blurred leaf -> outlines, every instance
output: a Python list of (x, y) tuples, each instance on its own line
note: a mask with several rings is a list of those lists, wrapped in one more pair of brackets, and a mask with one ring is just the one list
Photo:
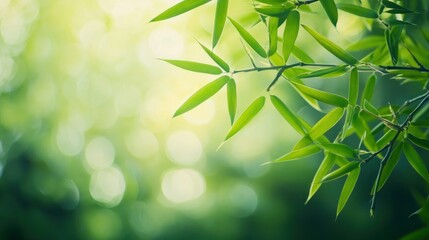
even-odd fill
[(219, 68), (215, 66), (207, 64), (195, 62), (179, 60), (170, 60), (160, 59), (162, 60), (173, 65), (183, 69), (195, 72), (205, 73), (215, 75), (221, 74), (222, 70)]
[(214, 62), (224, 70), (227, 72), (231, 71), (230, 70), (230, 68), (228, 64), (212, 51), (210, 50), (206, 47), (200, 43), (199, 43), (200, 45), (204, 50), (210, 57)]
[(425, 139), (419, 138), (409, 133), (408, 132), (407, 138), (414, 144), (420, 147), (429, 151), (429, 140), (427, 139)]
[(366, 36), (360, 39), (361, 40), (356, 41), (350, 45), (346, 48), (349, 51), (359, 51), (373, 49), (383, 44), (384, 38), (383, 36)]
[(230, 78), (227, 76), (223, 76), (209, 83), (203, 87), (195, 93), (187, 100), (182, 105), (175, 113), (173, 117), (179, 116), (180, 115), (194, 108), (200, 104), (205, 101), (216, 93), (228, 82)]
[(334, 180), (342, 177), (346, 175), (352, 171), (360, 166), (360, 162), (354, 161), (353, 161), (333, 171), (322, 178), (322, 183)]
[(357, 60), (351, 55), (343, 49), (334, 43), (317, 32), (311, 28), (305, 25), (302, 25), (307, 32), (321, 44), (324, 48), (330, 52), (338, 58), (348, 64), (353, 65), (359, 62)]
[(271, 95), (270, 98), (272, 103), (277, 110), (282, 116), (296, 131), (302, 135), (306, 135), (306, 130), (302, 127), (298, 118), (277, 96)]
[(217, 44), (223, 31), (226, 19), (228, 8), (228, 4), (229, 0), (217, 0), (216, 12), (215, 17), (214, 25), (213, 38), (212, 47), (214, 48)]
[(232, 126), (228, 133), (225, 139), (225, 141), (233, 136), (238, 132), (252, 120), (260, 111), (263, 107), (265, 103), (265, 98), (266, 97), (262, 96), (252, 102)]
[(410, 233), (400, 239), (401, 240), (419, 240), (426, 239), (429, 235), (429, 227), (424, 227)]
[(350, 76), (349, 89), (349, 100), (348, 100), (350, 105), (355, 106), (357, 102), (359, 91), (359, 73), (356, 67), (354, 67), (351, 72)]
[(329, 68), (318, 70), (311, 72), (302, 74), (296, 77), (299, 78), (311, 78), (323, 76), (334, 73), (342, 71), (346, 69), (347, 65), (341, 65), (339, 66), (329, 67)]
[[(390, 176), (399, 160), (400, 156), (402, 152), (403, 146), (402, 142), (400, 142), (393, 150), (390, 156), (386, 161), (385, 165), (381, 174), (379, 182), (377, 191), (380, 191)], [(374, 190), (370, 191), (373, 192), (374, 192)]]
[(410, 22), (394, 19), (389, 19), (384, 21), (386, 22), (386, 23), (391, 26), (414, 26), (415, 24)]
[(359, 166), (352, 171), (351, 171), (344, 184), (339, 200), (337, 208), (336, 217), (338, 217), (338, 216), (344, 207), (353, 191), (356, 184), (359, 176), (360, 174), (360, 166), (358, 165)]
[(322, 144), (322, 148), (327, 151), (338, 156), (341, 156), (347, 158), (356, 158), (357, 156), (357, 155), (356, 151), (347, 145), (346, 144), (338, 143), (329, 143), (325, 144)]
[(298, 36), (300, 19), (300, 15), (298, 11), (291, 11), (288, 16), (283, 36), (283, 46), (282, 50), (284, 61), (286, 63), (294, 47), (297, 36)]
[(242, 27), (242, 26), (232, 19), (228, 17), (228, 18), (237, 30), (242, 38), (247, 42), (252, 49), (262, 57), (265, 58), (268, 56), (263, 48), (249, 32)]
[(383, 0), (382, 3), (386, 8), (391, 8), (385, 12), (392, 13), (414, 13), (416, 12), (409, 9), (403, 7), (391, 1), (389, 1)]
[(348, 103), (347, 99), (341, 96), (334, 94), (322, 91), (317, 89), (311, 88), (307, 86), (293, 82), (291, 82), (299, 91), (315, 99), (328, 104), (335, 106), (345, 108), (343, 107), (347, 107)]
[(233, 124), (235, 118), (237, 105), (237, 100), (236, 85), (235, 80), (231, 78), (228, 82), (227, 85), (227, 96), (228, 108), (231, 124)]
[(395, 66), (398, 60), (399, 49), (398, 51), (399, 46), (399, 42), (401, 33), (402, 32), (402, 28), (393, 26), (391, 29), (386, 28), (388, 29), (385, 30), (385, 36), (387, 44), (391, 57), (392, 62)]
[(306, 203), (311, 199), (321, 186), (322, 185), (321, 181), (324, 176), (329, 172), (335, 163), (336, 156), (332, 154), (328, 153), (326, 153), (324, 158), (321, 163), (318, 169), (313, 178)]
[(312, 128), (309, 132), (309, 137), (310, 135), (311, 139), (315, 140), (332, 128), (342, 117), (344, 110), (343, 108), (335, 108), (328, 113), (317, 122)]
[(290, 2), (284, 2), (286, 3), (278, 4), (279, 3), (273, 4), (274, 3), (268, 4), (259, 4), (255, 6), (255, 8), (256, 12), (257, 12), (264, 15), (275, 17), (280, 17), (280, 16), (288, 14), (294, 7), (295, 9), (295, 4), (294, 4)]
[(320, 149), (318, 146), (313, 144), (297, 150), (289, 152), (289, 153), (279, 158), (272, 161), (274, 163), (289, 161), (296, 160), (312, 155), (320, 151)]
[(375, 88), (376, 78), (375, 74), (372, 74), (367, 81), (367, 82), (364, 88), (362, 95), (361, 101), (361, 105), (363, 105), (365, 101), (365, 100), (370, 101), (371, 101), (374, 91)]
[(370, 9), (362, 7), (357, 5), (344, 3), (338, 3), (337, 6), (337, 8), (344, 11), (361, 17), (370, 18), (374, 18), (374, 19), (378, 18), (378, 14), (374, 11)]
[(328, 16), (332, 24), (335, 26), (337, 25), (338, 17), (338, 12), (337, 7), (334, 1), (335, 0), (319, 0)]
[(296, 58), (305, 63), (314, 63), (314, 61), (311, 57), (298, 47), (295, 45), (292, 50), (292, 53)]
[(269, 46), (268, 55), (270, 56), (274, 54), (277, 50), (278, 34), (278, 26), (279, 18), (277, 17), (269, 17), (269, 40)]
[(406, 142), (405, 141), (403, 147), (405, 155), (410, 164), (415, 170), (416, 172), (424, 178), (426, 182), (429, 182), (429, 173), (423, 161), (420, 156), (410, 143)]
[(184, 0), (166, 10), (150, 21), (151, 22), (159, 21), (174, 17), (198, 7), (211, 1), (212, 0)]

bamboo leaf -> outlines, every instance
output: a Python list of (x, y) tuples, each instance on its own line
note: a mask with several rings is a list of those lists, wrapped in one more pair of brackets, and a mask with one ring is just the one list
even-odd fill
[(290, 2), (284, 2), (284, 1), (280, 3), (259, 4), (255, 6), (255, 11), (266, 16), (279, 17), (286, 15), (294, 8), (295, 8), (295, 4), (294, 4)]
[(354, 189), (360, 174), (360, 167), (358, 164), (358, 167), (354, 169), (354, 170), (350, 172), (344, 184), (339, 200), (337, 207), (336, 217), (338, 217), (338, 216), (344, 207)]
[(343, 49), (311, 28), (305, 25), (302, 25), (307, 32), (320, 44), (327, 50), (344, 62), (350, 65), (353, 65), (359, 62), (357, 60), (351, 55)]
[(406, 142), (404, 142), (404, 144), (403, 149), (406, 157), (410, 164), (415, 170), (416, 172), (424, 178), (426, 182), (429, 182), (429, 173), (423, 161), (420, 156), (410, 143)]
[(268, 22), (270, 23), (268, 24), (269, 30), (269, 46), (268, 55), (270, 56), (277, 52), (278, 33), (278, 28), (279, 18), (277, 17), (269, 17)]
[(357, 102), (359, 91), (359, 73), (356, 67), (354, 67), (351, 72), (349, 86), (349, 104), (353, 106), (355, 106)]
[(320, 148), (316, 145), (313, 144), (297, 150), (292, 151), (285, 155), (279, 158), (272, 161), (274, 163), (289, 161), (296, 160), (312, 155), (320, 151)]
[(338, 3), (337, 6), (337, 8), (344, 11), (352, 14), (355, 15), (367, 18), (371, 18), (375, 19), (379, 17), (378, 16), (377, 12), (373, 11), (373, 10), (356, 5), (344, 3)]
[(338, 12), (337, 7), (334, 1), (335, 0), (319, 0), (322, 5), (332, 24), (335, 26), (337, 25), (338, 17)]
[(234, 79), (231, 78), (228, 82), (227, 85), (227, 96), (228, 108), (231, 124), (233, 124), (235, 118), (237, 105), (237, 101), (236, 84), (234, 80)]
[(376, 143), (378, 149), (381, 149), (389, 143), (394, 137), (396, 134), (398, 132), (392, 129), (389, 129)]
[(263, 107), (265, 103), (265, 98), (266, 97), (262, 96), (252, 102), (232, 126), (228, 133), (225, 139), (225, 141), (233, 136), (238, 132), (252, 120), (260, 111)]
[(333, 171), (322, 178), (322, 183), (334, 180), (342, 177), (346, 175), (352, 171), (360, 166), (360, 162), (354, 161), (352, 162), (350, 162), (343, 166)]
[(288, 16), (283, 36), (283, 47), (282, 51), (284, 60), (286, 63), (294, 47), (297, 36), (298, 36), (300, 19), (300, 15), (298, 11), (291, 11)]
[(361, 105), (364, 105), (365, 100), (369, 101), (370, 102), (372, 98), (374, 92), (376, 80), (376, 78), (375, 74), (372, 74), (367, 81), (367, 82), (364, 88), (362, 95), (361, 101)]
[(309, 135), (311, 139), (315, 140), (321, 136), (329, 130), (341, 119), (344, 112), (344, 108), (335, 108), (328, 113), (317, 122), (312, 128), (309, 132)]
[(346, 48), (347, 51), (360, 51), (365, 50), (374, 49), (382, 44), (383, 44), (384, 38), (383, 36), (366, 36), (353, 43)]
[(357, 156), (357, 155), (356, 151), (347, 145), (339, 143), (325, 143), (327, 144), (322, 144), (322, 148), (326, 151), (327, 151), (335, 155), (340, 156), (347, 158), (356, 158)]
[(328, 153), (327, 153), (321, 163), (318, 169), (313, 178), (306, 203), (311, 199), (321, 186), (322, 185), (321, 181), (324, 176), (329, 172), (335, 163), (336, 157), (335, 155)]
[(216, 66), (211, 65), (207, 64), (189, 61), (177, 60), (170, 60), (160, 59), (175, 66), (183, 69), (195, 72), (205, 73), (215, 75), (221, 74), (222, 70)]
[[(385, 165), (381, 174), (379, 183), (377, 191), (380, 191), (390, 176), (399, 160), (403, 147), (403, 145), (401, 141), (393, 150)], [(373, 190), (370, 192), (374, 192)]]
[(341, 66), (336, 66), (310, 72), (302, 74), (296, 77), (297, 78), (302, 78), (300, 79), (307, 78), (312, 78), (319, 77), (334, 73), (340, 72), (345, 70), (347, 66), (348, 65), (339, 65)]
[(228, 0), (217, 0), (216, 11), (214, 25), (213, 38), (212, 47), (214, 48), (217, 44), (223, 31), (226, 19), (228, 7)]
[(350, 105), (348, 105), (346, 109), (346, 116), (345, 120), (341, 133), (341, 141), (345, 139), (348, 133), (349, 128), (352, 122), (353, 112), (354, 114), (354, 108)]
[(212, 51), (210, 50), (202, 44), (198, 42), (203, 49), (215, 63), (225, 71), (228, 72), (230, 71), (230, 68), (228, 64), (222, 59)]
[(270, 98), (273, 105), (280, 114), (296, 131), (302, 135), (306, 135), (306, 131), (301, 124), (299, 119), (298, 118), (277, 96), (271, 95)]
[(306, 53), (298, 47), (295, 45), (292, 50), (292, 53), (296, 58), (305, 63), (314, 63), (314, 60)]
[(179, 116), (180, 115), (194, 108), (211, 97), (216, 93), (228, 82), (230, 78), (227, 76), (223, 76), (209, 83), (203, 87), (195, 93), (187, 100), (182, 105), (175, 113), (173, 117)]
[(251, 48), (262, 57), (265, 58), (268, 56), (263, 48), (250, 33), (246, 30), (239, 24), (237, 22), (230, 18), (228, 18), (237, 30), (242, 38), (246, 41)]
[(396, 65), (397, 61), (398, 61), (399, 47), (399, 42), (402, 31), (402, 29), (401, 27), (393, 26), (390, 30), (388, 27), (385, 31), (385, 36), (388, 48), (390, 53), (391, 59), (393, 64)]
[(150, 21), (151, 22), (159, 21), (171, 18), (191, 10), (198, 7), (211, 1), (212, 0), (184, 0), (166, 10)]
[(414, 144), (420, 147), (429, 151), (429, 140), (425, 139), (419, 138), (409, 133), (407, 136), (408, 139)]
[(348, 103), (347, 99), (341, 96), (334, 94), (315, 89), (304, 85), (293, 82), (291, 82), (299, 91), (315, 99), (328, 104), (339, 107), (347, 107)]

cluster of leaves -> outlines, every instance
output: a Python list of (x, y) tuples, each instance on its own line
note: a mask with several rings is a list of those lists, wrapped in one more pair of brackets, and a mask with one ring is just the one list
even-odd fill
[[(379, 161), (379, 170), (372, 189), (371, 216), (374, 212), (376, 196), (388, 179), (403, 152), (408, 161), (418, 174), (429, 184), (429, 173), (416, 147), (425, 150), (429, 150), (428, 130), (429, 126), (426, 104), (429, 100), (429, 92), (427, 88), (429, 80), (429, 59), (426, 55), (429, 51), (429, 31), (423, 27), (419, 28), (411, 21), (407, 20), (409, 16), (422, 14), (421, 10), (412, 10), (399, 3), (387, 0), (350, 3), (340, 3), (333, 0), (310, 0), (306, 1), (276, 0), (257, 0), (249, 2), (260, 18), (254, 24), (263, 24), (267, 30), (268, 49), (264, 48), (246, 28), (232, 18), (228, 18), (228, 0), (217, 0), (213, 34), (212, 50), (200, 43), (203, 49), (216, 65), (180, 60), (164, 60), (168, 63), (187, 70), (221, 76), (200, 89), (181, 105), (173, 116), (178, 116), (192, 109), (211, 97), (226, 85), (229, 116), (232, 125), (224, 140), (234, 136), (254, 118), (265, 105), (266, 95), (258, 96), (236, 119), (237, 99), (236, 85), (234, 75), (247, 72), (276, 71), (276, 75), (266, 90), (272, 104), (279, 113), (302, 137), (290, 152), (272, 161), (274, 163), (298, 160), (322, 151), (324, 157), (312, 181), (307, 201), (311, 199), (323, 183), (341, 178), (346, 177), (337, 208), (337, 216), (346, 204), (358, 180), (362, 165), (375, 160)], [(336, 27), (338, 20), (338, 10), (357, 16), (367, 23), (369, 33), (363, 39), (345, 48), (338, 45), (309, 26), (300, 24), (301, 14), (313, 13), (313, 5), (320, 4), (332, 25)], [(229, 65), (214, 52), (223, 31), (227, 18), (241, 38), (257, 56), (257, 59), (244, 47), (252, 64), (251, 68), (232, 71)], [(421, 92), (400, 106), (387, 105), (376, 108), (371, 102), (377, 79), (381, 74), (402, 82), (420, 84)], [(307, 103), (315, 109), (325, 114), (317, 123), (312, 126), (288, 107), (280, 98), (272, 93), (272, 89), (279, 79), (285, 79)], [(295, 43), (300, 30), (304, 30), (323, 48), (340, 60), (341, 64), (334, 64), (314, 61), (309, 53), (298, 47)], [(349, 89), (347, 97), (308, 86), (304, 81), (311, 78), (321, 77), (328, 78), (341, 76), (349, 72)], [(210, 2), (210, 0), (183, 0), (157, 16), (151, 21), (159, 21), (174, 17)], [(334, 139), (329, 139), (325, 134), (341, 122), (342, 126)], [(360, 139), (359, 144), (346, 144), (345, 140), (354, 136)], [(362, 72), (373, 72), (367, 80), (361, 78)], [(257, 67), (256, 60), (269, 64), (268, 67)], [(321, 110), (319, 102), (330, 106), (328, 111)], [(367, 52), (365, 56), (359, 57), (353, 52)], [(366, 81), (363, 91), (359, 89), (360, 83)], [(417, 39), (416, 34), (411, 34), (411, 30), (419, 34)], [(297, 61), (291, 63), (291, 58)]]

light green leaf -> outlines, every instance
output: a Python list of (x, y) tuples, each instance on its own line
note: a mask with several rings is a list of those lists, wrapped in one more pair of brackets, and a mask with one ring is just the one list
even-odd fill
[(345, 49), (348, 51), (360, 51), (365, 50), (374, 49), (377, 47), (378, 47), (383, 44), (384, 38), (383, 36), (366, 36), (360, 39), (361, 40), (356, 41), (350, 45)]
[(242, 26), (232, 19), (228, 17), (228, 18), (237, 30), (242, 38), (247, 42), (252, 49), (262, 57), (266, 59), (267, 55), (264, 49), (249, 32), (242, 27)]
[(323, 47), (334, 55), (341, 60), (350, 65), (353, 65), (359, 62), (351, 55), (343, 49), (311, 28), (305, 25), (302, 25), (307, 32), (314, 38), (315, 38), (317, 42), (323, 46)]
[(341, 141), (345, 139), (347, 136), (349, 128), (352, 122), (352, 117), (354, 112), (354, 108), (350, 105), (348, 105), (346, 109), (346, 116), (345, 120), (341, 133)]
[(335, 108), (328, 113), (317, 122), (312, 128), (309, 132), (309, 135), (311, 139), (315, 140), (317, 139), (329, 130), (341, 119), (344, 112), (344, 108)]
[(166, 10), (150, 21), (151, 22), (159, 21), (174, 17), (198, 7), (211, 1), (212, 0), (184, 0)]
[(279, 18), (277, 17), (269, 17), (268, 21), (269, 33), (269, 46), (268, 55), (270, 56), (277, 52), (278, 33), (278, 28)]
[(424, 149), (429, 150), (429, 140), (425, 139), (419, 138), (409, 133), (408, 132), (407, 138), (414, 144)]
[(350, 172), (344, 184), (339, 200), (337, 207), (336, 217), (338, 217), (338, 216), (344, 207), (353, 191), (359, 177), (360, 173), (360, 167), (358, 164), (358, 167), (354, 169), (354, 170)]
[(302, 127), (298, 118), (277, 96), (271, 95), (270, 98), (273, 105), (284, 119), (299, 133), (302, 135), (306, 135), (306, 130)]
[(348, 65), (339, 65), (341, 66), (336, 66), (323, 69), (314, 71), (312, 72), (302, 74), (296, 77), (297, 78), (310, 78), (319, 77), (339, 72), (344, 71), (347, 66)]
[(377, 79), (375, 75), (376, 74), (372, 74), (367, 81), (367, 82), (364, 88), (362, 95), (361, 101), (361, 105), (364, 105), (365, 100), (366, 100), (370, 102), (372, 98), (374, 92), (376, 80)]
[(374, 19), (378, 18), (378, 16), (377, 12), (373, 11), (373, 10), (356, 5), (344, 3), (338, 3), (337, 6), (337, 8), (346, 12), (359, 16), (367, 18), (374, 18)]
[(423, 161), (420, 156), (410, 143), (406, 142), (404, 142), (404, 144), (403, 149), (406, 157), (410, 164), (415, 170), (416, 172), (424, 178), (426, 182), (429, 182), (429, 173)]
[(226, 76), (223, 76), (209, 83), (203, 87), (195, 93), (187, 100), (182, 105), (175, 113), (173, 117), (175, 117), (184, 113), (194, 108), (211, 97), (216, 93), (229, 81), (230, 77)]
[(335, 0), (319, 0), (328, 16), (332, 24), (335, 26), (337, 25), (338, 17), (338, 12), (337, 7), (334, 1)]
[(233, 136), (238, 132), (252, 120), (260, 111), (263, 107), (265, 103), (265, 98), (266, 97), (262, 96), (252, 102), (232, 126), (228, 133), (225, 139), (225, 141)]
[(236, 84), (234, 80), (234, 79), (231, 78), (228, 82), (227, 85), (227, 96), (228, 108), (231, 124), (233, 124), (235, 118), (237, 105), (237, 101)]
[[(290, 2), (284, 1), (281, 3), (272, 3), (260, 4), (256, 4), (255, 7), (256, 12), (257, 12), (263, 15), (275, 17), (279, 17), (287, 15), (294, 7), (295, 9), (295, 4), (294, 4)], [(264, 3), (266, 2), (258, 1)]]
[(328, 104), (339, 107), (347, 107), (348, 103), (347, 99), (341, 96), (334, 94), (315, 89), (304, 85), (293, 82), (291, 82), (299, 91), (315, 99)]
[(195, 72), (205, 73), (215, 75), (217, 75), (222, 73), (221, 69), (215, 66), (207, 64), (189, 61), (177, 60), (170, 60), (160, 59), (162, 60), (173, 65), (183, 69)]
[(284, 60), (286, 63), (294, 47), (297, 36), (299, 31), (300, 15), (298, 11), (291, 11), (288, 16), (283, 36), (283, 46), (282, 51)]
[[(401, 153), (403, 148), (402, 149), (403, 145), (401, 141), (393, 150), (385, 165), (381, 174), (377, 191), (380, 191), (390, 176), (393, 170), (398, 162), (400, 158)], [(374, 192), (374, 190), (370, 191), (373, 192)]]
[(356, 158), (357, 156), (357, 152), (346, 144), (338, 143), (325, 143), (327, 144), (322, 144), (322, 148), (326, 151), (327, 151), (338, 156), (341, 156), (347, 158)]
[(380, 115), (376, 107), (372, 105), (369, 101), (365, 100), (364, 101), (363, 108), (369, 113), (370, 113), (374, 116), (378, 117)]
[(298, 47), (295, 45), (292, 50), (292, 53), (296, 58), (305, 63), (314, 63), (314, 60), (306, 53)]
[(396, 65), (397, 61), (398, 61), (399, 47), (399, 42), (402, 31), (402, 29), (401, 27), (393, 26), (391, 29), (387, 28), (386, 28), (385, 32), (385, 36), (388, 48), (390, 53), (391, 59), (393, 64)]
[(311, 199), (321, 186), (322, 185), (321, 181), (324, 176), (329, 172), (335, 163), (336, 159), (336, 156), (332, 154), (328, 153), (326, 153), (324, 158), (321, 163), (318, 169), (313, 178), (306, 203)]
[(397, 132), (398, 131), (392, 130), (394, 129), (389, 129), (376, 143), (378, 149), (381, 149), (387, 145), (393, 139)]
[(352, 162), (350, 162), (343, 166), (333, 171), (322, 178), (322, 183), (334, 180), (342, 177), (346, 175), (352, 171), (360, 166), (360, 162), (354, 161)]
[(349, 104), (353, 106), (355, 106), (357, 102), (358, 98), (359, 90), (359, 73), (356, 67), (354, 67), (351, 72), (349, 86)]
[(297, 150), (292, 151), (285, 155), (277, 159), (272, 161), (274, 163), (289, 161), (296, 160), (312, 155), (320, 151), (320, 149), (318, 146), (313, 144)]
[(206, 47), (200, 43), (199, 43), (200, 45), (203, 49), (209, 56), (214, 62), (224, 70), (227, 72), (231, 71), (230, 70), (230, 68), (228, 64), (222, 59), (212, 51), (210, 50)]
[(228, 7), (228, 4), (229, 0), (217, 0), (216, 12), (215, 17), (214, 25), (213, 40), (212, 47), (214, 48), (217, 44), (223, 31), (226, 19)]

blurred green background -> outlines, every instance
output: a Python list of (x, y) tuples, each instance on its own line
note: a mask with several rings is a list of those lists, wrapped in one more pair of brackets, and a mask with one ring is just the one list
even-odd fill
[[(425, 193), (425, 186), (407, 163), (402, 160), (379, 196), (376, 217), (369, 218), (369, 192), (378, 167), (375, 162), (364, 167), (356, 189), (342, 214), (335, 220), (336, 205), (343, 180), (325, 184), (310, 203), (304, 205), (312, 178), (321, 160), (321, 155), (288, 164), (260, 165), (289, 151), (299, 136), (268, 104), (260, 115), (246, 128), (216, 151), (229, 127), (225, 91), (185, 115), (172, 119), (172, 114), (188, 96), (212, 79), (210, 76), (183, 71), (157, 59), (183, 59), (211, 63), (194, 38), (210, 46), (215, 5), (211, 3), (185, 15), (159, 23), (147, 23), (155, 16), (178, 0), (85, 0), (79, 1), (57, 0), (0, 0), (0, 239), (363, 239), (394, 239), (422, 226), (418, 217), (407, 217), (418, 208), (413, 194)], [(315, 18), (319, 30), (344, 45), (360, 39), (365, 31), (365, 22), (340, 12), (338, 32), (318, 15), (304, 15), (303, 21), (315, 27)], [(237, 76), (240, 112), (263, 91), (276, 73), (259, 73)], [(242, 49), (238, 35), (228, 22), (216, 52), (238, 69), (251, 66)], [(280, 84), (275, 91), (296, 111), (313, 124), (321, 115), (311, 109), (285, 84)], [(380, 79), (375, 103), (387, 100), (398, 105), (416, 90), (411, 87), (402, 89), (403, 97), (388, 89), (397, 89), (398, 83)], [(257, 16), (246, 14), (252, 12), (250, 1), (231, 1), (230, 15), (249, 27)], [(324, 51), (316, 52), (314, 41), (300, 32), (298, 46), (312, 50), (315, 58), (327, 62), (336, 60)], [(312, 84), (343, 93), (347, 86), (331, 80)], [(266, 47), (267, 43), (263, 26), (257, 26), (251, 30)]]

